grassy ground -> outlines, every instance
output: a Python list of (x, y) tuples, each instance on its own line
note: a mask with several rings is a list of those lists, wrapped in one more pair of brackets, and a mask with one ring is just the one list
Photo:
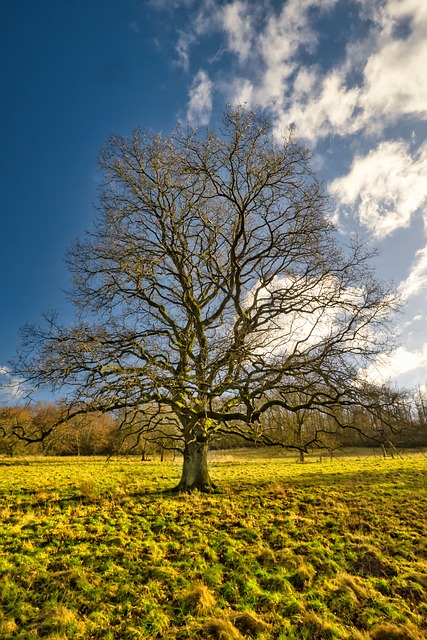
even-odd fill
[(165, 495), (160, 491), (178, 483), (180, 469), (178, 464), (157, 462), (47, 459), (12, 462), (0, 461), (0, 638), (129, 640), (147, 638), (220, 638), (227, 640), (256, 637), (260, 640), (307, 639), (399, 640), (427, 638), (427, 459), (421, 455), (392, 460), (369, 456), (297, 464), (293, 459), (255, 457), (239, 452), (239, 459), (213, 454), (212, 477), (224, 490), (220, 495)]

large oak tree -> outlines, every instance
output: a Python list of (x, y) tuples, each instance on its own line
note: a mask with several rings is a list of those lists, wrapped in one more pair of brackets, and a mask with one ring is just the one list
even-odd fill
[(16, 371), (37, 386), (46, 384), (66, 392), (70, 413), (97, 410), (124, 416), (123, 423), (150, 432), (176, 434), (185, 457), (179, 490), (211, 490), (213, 486), (208, 472), (207, 453), (211, 435), (223, 432), (270, 444), (275, 441), (263, 429), (261, 416), (277, 404), (288, 412), (318, 412), (332, 416), (339, 424), (345, 405), (362, 405), (374, 411), (380, 397), (361, 380), (361, 371), (386, 348), (388, 337), (385, 324), (394, 303), (389, 291), (376, 279), (370, 267), (370, 255), (361, 245), (340, 246), (330, 215), (330, 201), (310, 168), (310, 153), (291, 134), (274, 135), (270, 121), (258, 113), (240, 108), (225, 110), (222, 129), (202, 132), (178, 127), (169, 137), (139, 130), (131, 138), (113, 136), (99, 157), (104, 179), (100, 195), (98, 216), (91, 231), (70, 250), (69, 259), (74, 284), (70, 295), (77, 309), (75, 325), (63, 326), (51, 315), (43, 327), (27, 326), (24, 331), (24, 344)]

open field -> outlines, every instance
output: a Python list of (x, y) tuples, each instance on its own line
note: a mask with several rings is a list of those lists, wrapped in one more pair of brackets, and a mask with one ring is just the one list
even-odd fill
[(0, 638), (129, 640), (147, 638), (205, 638), (307, 639), (399, 640), (427, 638), (427, 458), (420, 454), (392, 460), (369, 455), (297, 464), (293, 458), (255, 456), (241, 451), (233, 455), (212, 454), (212, 476), (222, 489), (221, 495), (168, 495), (160, 492), (178, 483), (180, 464), (123, 460), (51, 459), (0, 461)]

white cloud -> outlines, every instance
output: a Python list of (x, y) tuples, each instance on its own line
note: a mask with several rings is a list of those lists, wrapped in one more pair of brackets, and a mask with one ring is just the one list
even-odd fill
[(399, 290), (403, 298), (407, 299), (418, 294), (427, 287), (427, 246), (416, 253), (416, 260), (408, 277), (399, 285)]
[[(364, 112), (363, 121), (375, 120), (380, 129), (385, 120), (394, 120), (404, 115), (415, 114), (427, 119), (427, 75), (425, 71), (425, 61), (427, 57), (427, 3), (422, 0), (388, 0), (380, 14), (380, 21), (377, 39), (377, 49), (368, 57), (364, 71), (364, 90), (360, 100), (360, 105)], [(398, 28), (406, 17), (408, 24), (408, 33), (405, 38), (399, 37)]]
[(399, 228), (409, 226), (413, 215), (427, 204), (427, 143), (421, 146), (416, 155), (412, 155), (406, 142), (381, 142), (377, 147), (364, 156), (356, 156), (348, 174), (332, 181), (329, 187), (330, 192), (336, 195), (341, 211), (345, 211), (346, 207), (353, 208), (361, 224), (377, 237), (382, 238)]
[[(416, 314), (416, 315), (404, 322), (402, 326), (402, 330), (405, 329), (413, 327), (414, 324), (419, 322), (419, 321), (424, 319), (423, 315), (421, 314)], [(413, 333), (411, 332), (408, 334), (410, 335)]]
[[(353, 313), (354, 306), (359, 307), (364, 292), (356, 288), (343, 289), (339, 281), (333, 277), (316, 280), (288, 276), (284, 277), (276, 277), (267, 288), (258, 283), (247, 296), (246, 311), (251, 315), (256, 313), (263, 325), (263, 309), (267, 311), (262, 331), (257, 338), (259, 351), (275, 354), (299, 354), (307, 352), (333, 338), (340, 335), (346, 322)], [(359, 326), (353, 340), (354, 349), (359, 344), (363, 348), (372, 337), (371, 330), (368, 324), (364, 329)], [(281, 311), (274, 320), (270, 319), (271, 310), (274, 305), (280, 306)], [(289, 309), (283, 309), (287, 306), (282, 299), (289, 300)], [(299, 302), (296, 310), (293, 302), (297, 297)], [(254, 336), (249, 337), (253, 345)]]
[(190, 67), (190, 56), (191, 50), (199, 41), (201, 37), (218, 29), (224, 29), (223, 21), (221, 17), (222, 13), (222, 9), (216, 5), (215, 0), (205, 0), (201, 1), (197, 0), (176, 0), (175, 4), (168, 0), (161, 0), (166, 6), (157, 8), (167, 8), (170, 12), (181, 7), (191, 7), (193, 4), (197, 6), (194, 17), (185, 29), (178, 29), (178, 38), (175, 47), (178, 57), (177, 64), (182, 67), (187, 73)]
[(354, 133), (379, 133), (388, 125), (405, 116), (416, 116), (427, 119), (427, 75), (424, 68), (427, 57), (427, 2), (420, 0), (349, 0), (349, 10), (358, 10), (361, 18), (366, 20), (364, 35), (348, 42), (340, 60), (328, 69), (302, 58), (300, 54), (315, 53), (319, 42), (313, 10), (327, 19), (330, 11), (332, 30), (333, 10), (340, 0), (288, 0), (278, 9), (271, 3), (261, 4), (238, 0), (223, 3), (213, 0), (202, 0), (185, 32), (180, 33), (177, 49), (181, 64), (188, 70), (190, 48), (201, 36), (218, 30), (224, 34), (229, 52), (235, 55), (240, 65), (235, 73), (230, 65), (227, 85), (222, 85), (229, 102), (248, 102), (269, 108), (281, 126), (295, 125), (297, 135), (315, 143), (330, 134), (342, 136)]
[[(396, 122), (399, 118), (410, 115), (427, 118), (427, 75), (424, 68), (427, 57), (427, 4), (422, 0), (389, 0), (384, 3), (370, 2), (370, 12), (375, 14), (374, 26), (364, 40), (349, 42), (346, 57), (342, 64), (323, 74), (317, 68), (310, 70), (316, 74), (316, 82), (311, 81), (311, 90), (302, 95), (297, 92), (290, 99), (290, 107), (283, 110), (281, 116), (282, 122), (294, 122), (298, 134), (314, 142), (329, 134), (346, 135), (361, 131), (368, 133), (380, 133), (388, 124)], [(399, 26), (405, 18), (409, 26), (403, 38), (399, 33)], [(355, 71), (363, 77), (357, 85), (352, 86), (350, 80)], [(300, 72), (306, 71), (302, 66)]]
[(209, 124), (212, 108), (212, 90), (213, 84), (206, 72), (201, 69), (194, 78), (189, 94), (189, 101), (187, 113), (187, 118), (191, 125), (196, 126)]
[[(277, 115), (283, 111), (288, 100), (287, 94), (291, 84), (290, 79), (292, 75), (298, 68), (297, 54), (303, 48), (307, 51), (312, 51), (316, 48), (317, 36), (311, 26), (308, 12), (310, 8), (319, 5), (318, 0), (289, 0), (283, 7), (280, 14), (272, 13), (267, 21), (265, 28), (259, 32), (257, 40), (254, 44), (254, 53), (258, 54), (259, 60), (254, 66), (260, 70), (253, 97), (255, 102), (260, 105), (273, 107)], [(321, 3), (323, 9), (336, 4), (337, 0), (325, 0)]]
[(360, 90), (356, 88), (348, 89), (345, 84), (345, 76), (338, 70), (334, 70), (320, 81), (313, 70), (300, 69), (296, 77), (294, 98), (290, 107), (280, 115), (279, 121), (281, 128), (285, 127), (292, 123), (298, 135), (313, 143), (332, 132), (339, 135), (346, 135), (355, 131), (357, 127), (353, 119), (353, 115), (357, 108), (360, 97)]
[[(311, 11), (314, 7), (324, 13), (334, 8), (339, 0), (288, 0), (279, 12), (264, 10), (264, 22), (257, 15), (260, 6), (236, 0), (224, 6), (222, 17), (216, 24), (221, 26), (228, 40), (229, 50), (237, 55), (240, 62), (249, 60), (246, 75), (238, 76), (228, 85), (228, 100), (236, 101), (236, 90), (251, 98), (253, 103), (271, 108), (282, 127), (295, 124), (297, 135), (314, 143), (330, 134), (342, 136), (358, 132), (378, 133), (401, 117), (412, 115), (427, 118), (427, 75), (424, 68), (427, 57), (427, 3), (422, 0), (385, 0), (353, 1), (353, 7), (363, 5), (362, 15), (369, 14), (372, 26), (362, 39), (349, 42), (341, 62), (328, 70), (323, 70), (317, 65), (302, 64), (299, 53), (316, 51), (318, 39)], [(354, 73), (359, 74), (359, 82), (354, 83)], [(254, 24), (261, 25), (256, 34), (253, 29)], [(405, 20), (408, 26), (406, 30), (401, 28)]]
[(229, 50), (237, 54), (238, 57), (242, 62), (248, 58), (252, 48), (253, 31), (252, 28), (252, 18), (248, 6), (240, 0), (233, 0), (235, 1), (225, 5), (222, 18), (223, 26), (228, 37), (228, 46)]
[(188, 71), (189, 67), (190, 51), (191, 46), (196, 40), (196, 39), (193, 33), (185, 32), (180, 32), (177, 43), (175, 48), (178, 55), (178, 64), (183, 67), (184, 71)]
[(392, 381), (399, 378), (404, 379), (410, 379), (414, 382), (427, 372), (427, 342), (418, 351), (410, 351), (404, 347), (398, 347), (391, 355), (381, 357), (367, 369), (363, 372), (369, 381), (380, 384)]
[[(233, 88), (232, 92), (233, 96), (231, 102), (234, 106), (247, 104), (249, 105), (253, 103), (253, 97), (254, 87), (252, 83), (248, 80), (244, 79), (236, 79), (233, 83)], [(227, 85), (228, 90), (230, 85)]]
[(24, 387), (23, 380), (15, 376), (12, 376), (8, 367), (0, 364), (0, 402), (11, 402), (18, 401), (25, 395), (26, 391)]

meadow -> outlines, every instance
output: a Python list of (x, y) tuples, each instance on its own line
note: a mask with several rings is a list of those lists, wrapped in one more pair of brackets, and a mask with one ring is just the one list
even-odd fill
[(211, 473), (222, 492), (214, 495), (177, 495), (163, 492), (179, 482), (180, 462), (142, 462), (137, 459), (76, 459), (52, 458), (0, 460), (0, 638), (65, 640), (72, 639), (116, 640), (216, 638), (226, 640), (247, 638), (276, 639), (420, 640), (427, 637), (427, 457), (421, 453), (388, 460), (366, 451), (357, 456), (321, 460), (310, 456), (305, 464), (296, 463), (295, 456), (259, 453), (236, 452), (231, 455), (212, 454)]

